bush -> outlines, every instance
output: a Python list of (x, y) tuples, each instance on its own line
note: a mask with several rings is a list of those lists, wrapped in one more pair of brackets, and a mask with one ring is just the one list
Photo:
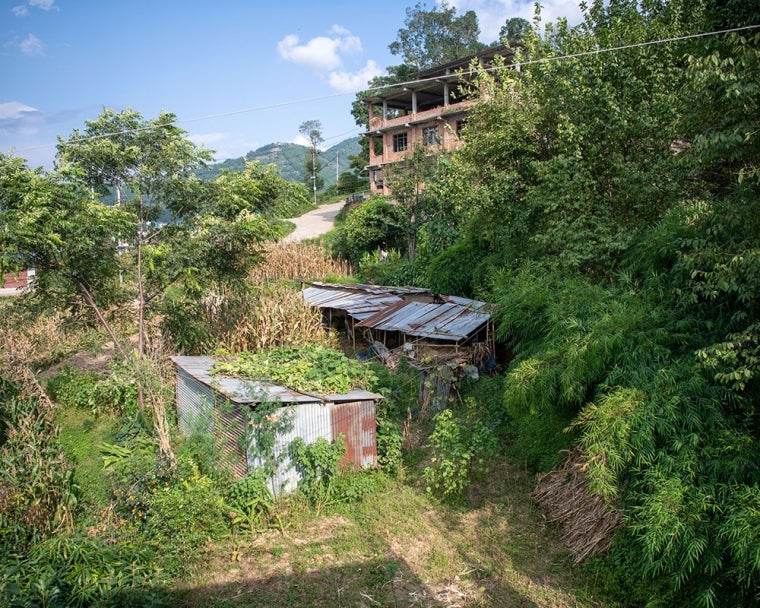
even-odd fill
[(47, 389), (51, 399), (66, 407), (88, 410), (95, 416), (107, 411), (118, 415), (137, 411), (138, 391), (134, 381), (134, 371), (123, 364), (118, 363), (111, 366), (108, 375), (103, 377), (95, 372), (79, 370), (71, 367), (65, 367), (47, 382)]
[(0, 576), (0, 606), (42, 606), (53, 608), (88, 606), (158, 607), (164, 605), (161, 588), (169, 583), (165, 574), (155, 564), (154, 555), (144, 548), (130, 544), (112, 544), (90, 537), (60, 535), (43, 541), (34, 546), (28, 557), (20, 558), (4, 564), (6, 568)]
[(398, 475), (401, 471), (403, 462), (402, 446), (403, 438), (396, 423), (386, 418), (378, 418), (376, 437), (377, 445), (377, 461), (379, 466), (388, 474), (392, 476)]
[(293, 440), (289, 447), (289, 454), (300, 476), (299, 489), (312, 504), (320, 508), (327, 504), (336, 498), (335, 491), (333, 485), (339, 473), (339, 464), (345, 452), (345, 441), (341, 435), (338, 442), (331, 443), (326, 439), (321, 437), (312, 443), (306, 444), (303, 439), (299, 437)]
[(11, 396), (4, 390), (3, 416), (7, 425), (0, 455), (2, 462), (0, 469), (0, 555), (23, 554), (33, 545), (61, 529), (65, 530), (73, 526), (73, 517), (77, 504), (72, 472), (58, 444), (58, 429), (54, 424), (47, 408), (34, 399)]
[(429, 439), (433, 447), (432, 466), (426, 467), (423, 473), (428, 483), (428, 491), (438, 494), (447, 500), (455, 502), (462, 500), (464, 490), (474, 475), (484, 470), (486, 459), (494, 455), (497, 447), (496, 439), (491, 431), (474, 413), (475, 403), (470, 399), (463, 416), (457, 418), (451, 409), (443, 410), (434, 417), (435, 428)]
[(228, 515), (234, 530), (238, 528), (246, 529), (253, 532), (262, 528), (268, 522), (273, 506), (273, 496), (269, 486), (269, 480), (263, 469), (254, 469), (246, 477), (237, 480), (230, 484), (224, 492), (225, 507), (229, 510)]
[(350, 211), (343, 222), (338, 225), (336, 239), (333, 245), (333, 254), (346, 260), (353, 265), (358, 265), (363, 253), (375, 251), (385, 242), (389, 248), (396, 246), (400, 238), (401, 217), (398, 209), (381, 197), (373, 197)]

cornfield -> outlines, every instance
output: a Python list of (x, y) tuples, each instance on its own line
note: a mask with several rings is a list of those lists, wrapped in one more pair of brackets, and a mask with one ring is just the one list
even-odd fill
[(269, 246), (266, 252), (266, 261), (254, 269), (249, 278), (256, 283), (266, 282), (272, 280), (291, 280), (299, 278), (310, 279), (321, 279), (331, 276), (345, 277), (351, 275), (351, 269), (348, 263), (334, 259), (323, 245), (316, 243), (285, 243), (279, 242)]
[(336, 338), (323, 330), (321, 311), (308, 305), (298, 291), (283, 284), (271, 284), (261, 288), (257, 298), (250, 298), (238, 304), (243, 308), (235, 313), (236, 322), (224, 335), (219, 337), (219, 346), (232, 353), (251, 351), (274, 346), (296, 346), (318, 342), (333, 346)]

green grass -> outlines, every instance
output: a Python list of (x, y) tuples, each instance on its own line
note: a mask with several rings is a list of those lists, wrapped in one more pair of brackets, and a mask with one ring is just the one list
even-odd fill
[(453, 509), (413, 485), (390, 479), (381, 490), (356, 503), (328, 506), (319, 516), (301, 511), (284, 533), (276, 531), (215, 543), (172, 593), (173, 604), (186, 607), (215, 606), (238, 608), (251, 606), (286, 607), (319, 606), (574, 606), (579, 607), (604, 606), (577, 572), (528, 496), (532, 484), (527, 475), (503, 462), (496, 464), (489, 482), (473, 489), (477, 496), (478, 507)]
[(115, 421), (112, 417), (104, 415), (94, 418), (89, 411), (71, 408), (59, 408), (55, 418), (61, 429), (59, 440), (65, 455), (74, 468), (74, 483), (79, 487), (78, 496), (85, 509), (94, 513), (106, 508), (109, 504), (108, 487), (106, 476), (103, 470), (99, 447), (104, 442), (113, 441), (112, 432)]

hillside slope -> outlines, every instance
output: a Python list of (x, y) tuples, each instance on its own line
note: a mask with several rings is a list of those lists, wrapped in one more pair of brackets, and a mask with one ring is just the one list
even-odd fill
[[(243, 157), (223, 161), (212, 165), (208, 168), (198, 172), (198, 176), (202, 179), (211, 179), (224, 169), (231, 171), (242, 171), (245, 161), (256, 161), (263, 165), (275, 165), (283, 178), (289, 181), (302, 182), (305, 176), (304, 161), (310, 149), (306, 146), (292, 143), (280, 142), (268, 144), (248, 153)], [(341, 173), (348, 170), (350, 162), (349, 157), (358, 154), (360, 150), (359, 137), (358, 136), (341, 141), (335, 145), (323, 151), (319, 156), (323, 167), (319, 174), (324, 181), (324, 189), (336, 183), (336, 158), (337, 160), (337, 172)]]

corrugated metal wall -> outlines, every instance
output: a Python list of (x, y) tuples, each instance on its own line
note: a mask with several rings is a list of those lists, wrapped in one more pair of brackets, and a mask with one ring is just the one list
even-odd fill
[(178, 367), (176, 387), (178, 424), (181, 431), (187, 435), (198, 433), (212, 433), (221, 458), (239, 477), (247, 474), (245, 451), (245, 439), (246, 419), (239, 407), (229, 402), (206, 385), (189, 375), (186, 371)]
[[(288, 446), (298, 436), (308, 444), (322, 437), (332, 442), (341, 434), (345, 435), (346, 453), (341, 465), (345, 468), (373, 466), (377, 461), (375, 401), (369, 400), (343, 403), (317, 402), (283, 406), (277, 410), (279, 415), (289, 417), (292, 423), (289, 430), (280, 434), (275, 440), (274, 453), (281, 461), (278, 469), (271, 479), (271, 489), (275, 496), (291, 492), (297, 488), (299, 474), (288, 455)], [(184, 433), (212, 432), (221, 458), (238, 476), (244, 476), (252, 467), (262, 467), (264, 463), (256, 447), (255, 433), (247, 433), (251, 422), (244, 408), (256, 406), (235, 404), (195, 378), (178, 366), (176, 388), (179, 429)]]
[[(341, 433), (346, 437), (346, 453), (342, 462), (344, 468), (352, 466), (357, 468), (375, 465), (377, 461), (376, 430), (376, 414), (374, 401), (362, 401), (342, 404), (328, 403), (309, 403), (283, 407), (283, 415), (291, 417), (292, 428), (277, 438), (274, 450), (276, 457), (281, 460), (277, 471), (271, 479), (270, 488), (275, 496), (294, 491), (297, 487), (300, 476), (288, 454), (288, 447), (295, 438), (300, 437), (307, 444), (312, 443), (319, 438), (324, 438), (333, 443)], [(248, 451), (248, 464), (250, 468), (264, 465), (255, 446), (255, 438), (252, 438)]]
[(191, 376), (183, 369), (177, 367), (176, 398), (179, 430), (188, 435), (198, 432), (210, 432), (213, 427), (213, 413), (214, 395), (211, 389)]

